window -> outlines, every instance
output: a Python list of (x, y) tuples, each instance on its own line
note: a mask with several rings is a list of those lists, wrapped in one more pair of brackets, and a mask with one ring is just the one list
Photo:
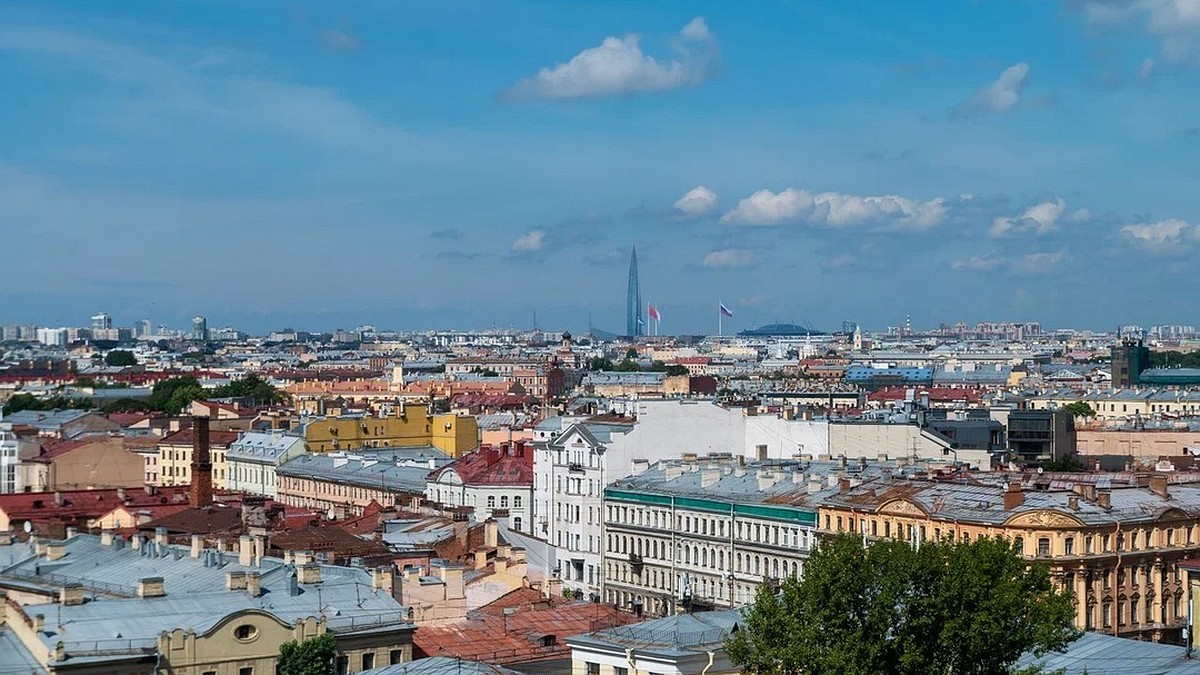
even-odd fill
[(343, 655), (339, 655), (336, 660), (336, 671), (337, 675), (348, 675), (349, 671), (349, 656)]
[(522, 530), (522, 518), (518, 516), (513, 519), (513, 529), (520, 531)]
[(389, 665), (395, 665), (400, 664), (404, 662), (404, 650), (391, 650), (389, 654)]
[(628, 675), (628, 669), (624, 667), (614, 666), (613, 671), (615, 675)]
[(502, 495), (500, 499), (500, 504), (501, 508), (508, 508), (509, 499), (507, 495)]
[(1043, 537), (1038, 539), (1037, 550), (1037, 555), (1040, 557), (1048, 557), (1050, 554), (1050, 538)]
[(1073, 537), (1067, 537), (1064, 541), (1064, 553), (1069, 556), (1074, 554), (1074, 542)]
[(375, 665), (375, 654), (369, 652), (361, 655), (361, 670), (373, 669)]
[(254, 640), (258, 636), (258, 631), (255, 626), (248, 624), (238, 625), (234, 630), (234, 635), (237, 640), (247, 642)]
[(489, 495), (487, 498), (487, 508), (495, 508), (496, 504), (496, 500), (494, 495)]
[(238, 671), (239, 675), (254, 675), (254, 669), (251, 665), (247, 667), (241, 667)]
[(522, 498), (519, 494), (513, 497), (513, 507), (518, 509), (522, 507)]
[(588, 662), (584, 665), (586, 665), (586, 675), (599, 675), (600, 669), (599, 663)]

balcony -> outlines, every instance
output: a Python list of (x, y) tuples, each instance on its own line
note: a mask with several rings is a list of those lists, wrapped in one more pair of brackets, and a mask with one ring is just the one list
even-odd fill
[(577, 473), (581, 474), (584, 473), (585, 469), (584, 465), (580, 463), (568, 463), (567, 468), (569, 473)]
[(636, 575), (640, 575), (642, 573), (644, 566), (644, 560), (641, 554), (631, 553), (627, 555), (632, 572)]

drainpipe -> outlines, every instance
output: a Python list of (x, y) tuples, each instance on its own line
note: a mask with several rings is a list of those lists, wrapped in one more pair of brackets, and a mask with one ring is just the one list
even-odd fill
[[(1117, 556), (1117, 563), (1114, 572), (1114, 576), (1119, 580), (1119, 575), (1122, 563), (1122, 557), (1119, 545), (1116, 550)], [(1117, 520), (1114, 538), (1114, 544), (1118, 543), (1120, 539), (1121, 527), (1121, 521)], [(1114, 636), (1118, 636), (1119, 632), (1118, 622), (1114, 616), (1112, 631)], [(1121, 596), (1121, 587), (1115, 589), (1117, 597)]]
[(714, 663), (715, 655), (714, 651), (710, 650), (706, 652), (708, 660), (706, 665), (702, 671), (701, 675), (706, 675)]

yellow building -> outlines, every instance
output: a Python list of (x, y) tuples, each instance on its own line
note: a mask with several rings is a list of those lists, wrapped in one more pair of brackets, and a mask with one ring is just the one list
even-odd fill
[(479, 446), (479, 430), (475, 417), (450, 414), (429, 415), (423, 406), (400, 407), (392, 415), (377, 417), (354, 416), (310, 418), (307, 423), (305, 433), (306, 449), (311, 452), (355, 451), (370, 448), (417, 447), (434, 446), (455, 458)]
[[(1040, 488), (927, 481), (869, 481), (854, 488), (843, 482), (841, 491), (824, 500), (817, 513), (822, 532), (854, 532), (871, 539), (890, 537), (915, 542), (949, 538), (962, 541), (999, 535), (1014, 541), (1028, 560), (1048, 563), (1053, 580), (1072, 591), (1078, 628), (1127, 637), (1177, 643), (1188, 618), (1181, 562), (1200, 551), (1200, 485), (1169, 485), (1166, 475), (1154, 475), (1143, 485), (1097, 489), (1093, 483), (1078, 482), (1073, 490)], [(1081, 476), (1081, 480), (1095, 480), (1095, 476)]]
[[(173, 433), (163, 438), (158, 445), (158, 477), (154, 484), (163, 486), (190, 485), (192, 480), (193, 438), (192, 429), (188, 428)], [(229, 445), (237, 440), (240, 432), (213, 430), (209, 432), (210, 450), (210, 460), (212, 464), (212, 487), (217, 490), (226, 490), (228, 483), (228, 466), (226, 455)]]

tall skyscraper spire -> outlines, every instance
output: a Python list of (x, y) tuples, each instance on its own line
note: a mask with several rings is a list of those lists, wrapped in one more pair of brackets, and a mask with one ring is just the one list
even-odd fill
[(629, 272), (627, 292), (627, 326), (626, 335), (632, 337), (644, 335), (643, 324), (641, 317), (641, 301), (637, 262), (636, 247), (634, 247), (631, 254)]

